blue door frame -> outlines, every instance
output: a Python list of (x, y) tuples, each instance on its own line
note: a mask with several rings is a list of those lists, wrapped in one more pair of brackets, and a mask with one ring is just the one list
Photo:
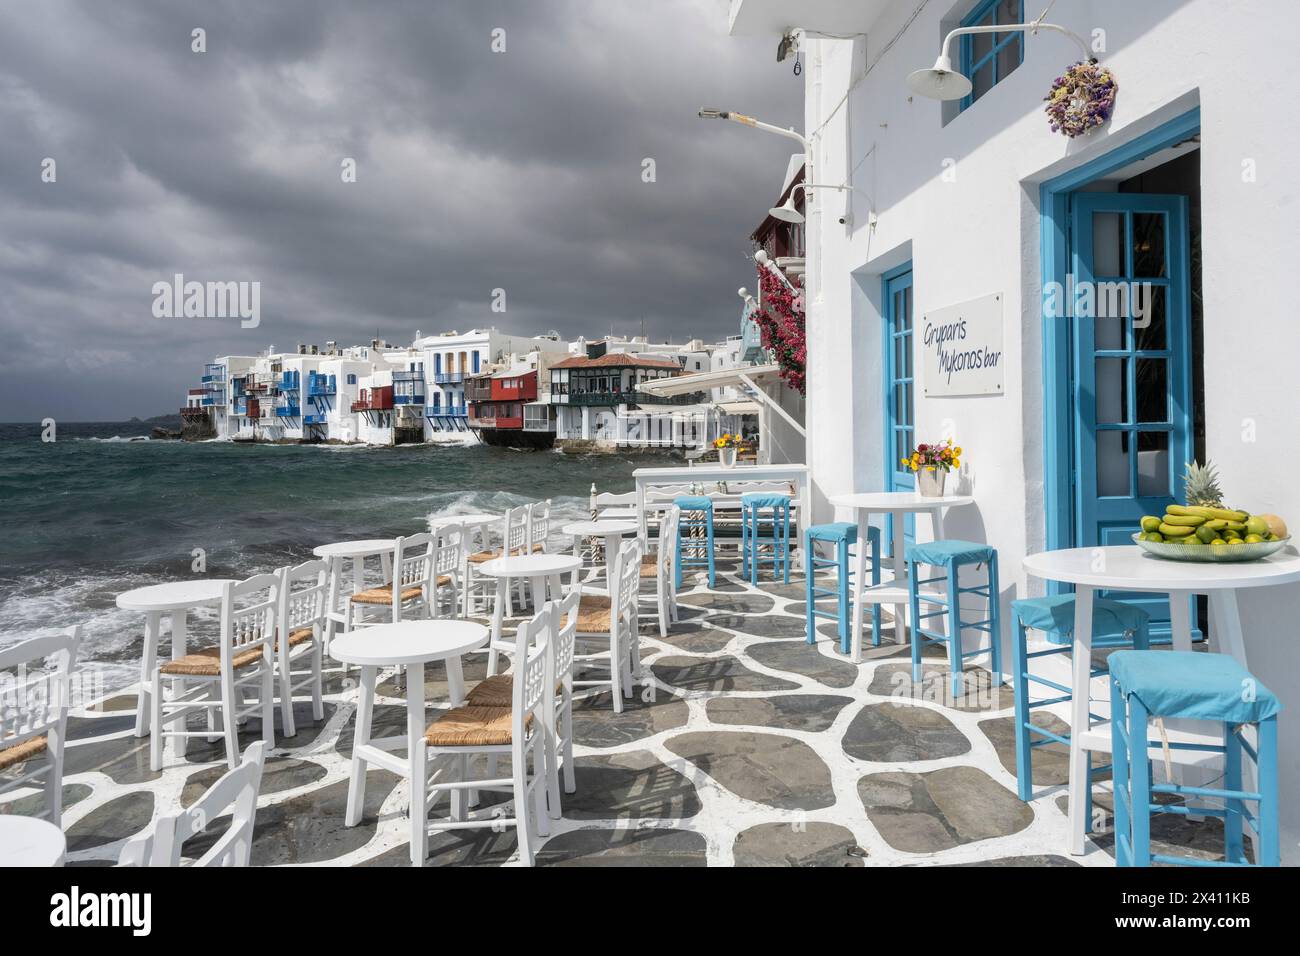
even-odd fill
[[(1076, 331), (1072, 317), (1051, 315), (1043, 302), (1043, 346), (1045, 546), (1047, 551), (1107, 542), (1090, 540), (1096, 535), (1087, 534), (1081, 525), (1090, 518), (1076, 502), (1080, 455), (1087, 453), (1076, 439), (1074, 423), (1081, 410), (1075, 407)], [(1188, 139), (1200, 129), (1199, 108), (1195, 108), (1083, 165), (1043, 184), (1040, 189), (1042, 289), (1068, 287), (1068, 277), (1078, 264), (1071, 245), (1080, 237), (1071, 235), (1073, 206), (1088, 210), (1095, 201), (1076, 193), (1082, 186), (1137, 160)], [(1170, 421), (1185, 415), (1185, 433), (1190, 434), (1190, 386), (1181, 380), (1173, 384), (1186, 399), (1170, 412)], [(1190, 436), (1185, 451), (1170, 448), (1170, 458), (1184, 453), (1191, 458)], [(1056, 593), (1070, 589), (1052, 581), (1048, 591)], [(1181, 475), (1182, 462), (1170, 462), (1177, 475)], [(1178, 496), (1182, 490), (1175, 479), (1171, 491)], [(1141, 201), (1142, 194), (1122, 194)], [(1180, 343), (1190, 358), (1190, 344)], [(1180, 371), (1190, 381), (1190, 367)], [(1095, 441), (1095, 436), (1087, 436), (1083, 442)], [(1185, 257), (1185, 248), (1176, 253)]]
[[(913, 273), (910, 261), (882, 275), (882, 328), (884, 435), (884, 486), (886, 491), (915, 490), (915, 476), (901, 465), (901, 460), (914, 446), (914, 398)], [(886, 554), (891, 556), (893, 539), (892, 516), (887, 516), (884, 532)], [(914, 540), (915, 518), (910, 514), (906, 519), (905, 539), (909, 544)]]

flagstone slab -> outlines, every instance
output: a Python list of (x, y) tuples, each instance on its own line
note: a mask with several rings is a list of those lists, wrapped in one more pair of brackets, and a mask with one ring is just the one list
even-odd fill
[(727, 593), (703, 592), (684, 595), (679, 598), (679, 603), (686, 604), (714, 611), (728, 612), (742, 614), (765, 614), (771, 612), (775, 605), (775, 601), (765, 594), (748, 591), (739, 593)]
[(660, 636), (657, 628), (643, 632), (646, 636), (691, 654), (712, 654), (722, 651), (733, 641), (737, 639), (736, 635), (710, 627), (702, 623), (692, 621), (673, 624), (666, 636)]
[(654, 819), (679, 819), (697, 815), (702, 806), (694, 784), (685, 776), (645, 750), (575, 758), (575, 780), (578, 788), (574, 794), (563, 793), (561, 798), (564, 818), (575, 820)]
[(66, 828), (68, 852), (86, 850), (120, 841), (132, 836), (144, 829), (152, 820), (154, 805), (154, 795), (146, 789), (119, 796), (92, 810), (70, 827)]
[(1008, 836), (1026, 828), (1033, 820), (1033, 810), (983, 771), (973, 767), (955, 766), (923, 773), (900, 771), (866, 775), (858, 782), (858, 792), (869, 818), (880, 834), (894, 848), (905, 852), (929, 853), (996, 837)]
[[(407, 710), (405, 704), (375, 704), (372, 711), (370, 738), (374, 739), (400, 735), (405, 736), (407, 729)], [(341, 727), (337, 738), (334, 743), (334, 750), (345, 758), (351, 758), (356, 728), (356, 713)]]
[(701, 731), (670, 738), (665, 744), (669, 750), (688, 760), (728, 790), (745, 799), (778, 809), (795, 810), (815, 810), (835, 805), (830, 770), (813, 749), (801, 741), (786, 736), (753, 732)]
[[(1040, 787), (1061, 786), (1069, 783), (1069, 762), (1068, 747), (1053, 741), (1034, 748), (1031, 761), (1033, 785)], [(993, 746), (1003, 767), (1011, 774), (1017, 774), (1015, 743), (1016, 717), (1009, 716), (981, 720), (978, 725)], [(1057, 734), (1068, 736), (1070, 727), (1067, 722), (1043, 709), (1031, 711), (1033, 723)], [(1091, 758), (1094, 768), (1105, 767), (1109, 762), (1109, 753), (1092, 751)], [(1109, 772), (1101, 773), (1094, 769), (1094, 780), (1109, 779)], [(1034, 735), (1033, 740), (1044, 740)]]
[(653, 674), (661, 682), (688, 691), (709, 691), (766, 692), (798, 689), (798, 684), (784, 679), (755, 672), (746, 667), (735, 657), (724, 655), (710, 658), (682, 656), (661, 657), (650, 665)]
[(611, 693), (605, 692), (576, 698), (573, 702), (573, 727), (575, 743), (581, 746), (595, 748), (615, 747), (683, 726), (687, 723), (690, 711), (684, 700), (660, 688), (638, 686), (630, 699), (624, 697), (622, 714), (613, 713)]
[[(22, 816), (33, 816), (43, 813), (45, 809), (45, 801), (44, 792), (29, 795), (0, 804), (0, 815), (10, 813)], [(93, 788), (85, 784), (65, 784), (62, 789), (62, 805), (65, 812), (70, 807), (90, 796), (93, 792)]]
[[(260, 795), (283, 792), (306, 786), (322, 779), (327, 775), (327, 770), (319, 764), (306, 760), (290, 757), (270, 757), (265, 760), (259, 791)], [(223, 762), (214, 766), (198, 771), (187, 778), (181, 794), (181, 804), (185, 807), (191, 806), (228, 771), (227, 765)]]
[(907, 704), (891, 703), (867, 704), (858, 712), (849, 725), (842, 740), (843, 749), (848, 756), (865, 761), (896, 763), (942, 759), (961, 755), (971, 750), (970, 740), (946, 717), (935, 709)]
[[(440, 661), (425, 665), (425, 701), (434, 704), (450, 704), (450, 698), (444, 662)], [(487, 659), (485, 654), (473, 654), (462, 657), (462, 668), (465, 686), (467, 690), (487, 676)], [(406, 697), (404, 673), (400, 679), (395, 674), (377, 685), (376, 691), (378, 695), (402, 699)], [(497, 669), (502, 672), (508, 669), (508, 664), (502, 662)]]
[(98, 717), (87, 717), (69, 716), (67, 720), (67, 741), (72, 742), (106, 737), (134, 730), (135, 712), (116, 712), (112, 716)]
[[(274, 714), (274, 747), (279, 748), (302, 748), (312, 745), (337, 708), (336, 704), (328, 702), (323, 705), (323, 717), (319, 722), (314, 719), (310, 700), (295, 701), (293, 707), (296, 735), (292, 737), (284, 736), (278, 705)], [(227, 759), (224, 737), (218, 735), (216, 740), (208, 741), (206, 737), (190, 738), (185, 760), (194, 765)], [(262, 727), (260, 717), (251, 717), (240, 729), (238, 736), (240, 752), (244, 751), (251, 743), (262, 740)]]
[(761, 824), (743, 831), (737, 835), (733, 848), (735, 866), (752, 867), (863, 867), (865, 862), (861, 857), (849, 855), (849, 851), (858, 849), (857, 843), (851, 831), (839, 825), (822, 822), (808, 822), (801, 825), (782, 823)]
[(811, 694), (785, 694), (768, 698), (714, 698), (706, 702), (706, 714), (711, 721), (721, 724), (760, 726), (778, 730), (792, 730), (816, 733), (827, 730), (845, 706), (853, 702), (853, 698), (840, 696)]
[(158, 780), (163, 774), (150, 770), (150, 737), (126, 736), (106, 739), (93, 739), (83, 743), (71, 744), (65, 748), (64, 778), (87, 772), (97, 772), (105, 774), (115, 783), (125, 786), (143, 784)]
[(1045, 854), (995, 858), (991, 860), (956, 864), (940, 864), (943, 866), (960, 868), (983, 867), (1016, 868), (1021, 867), (1077, 867), (1082, 865), (1067, 857), (1056, 855)]
[(714, 613), (705, 618), (706, 623), (757, 637), (777, 639), (806, 639), (806, 630), (804, 620), (777, 614), (756, 615), (752, 614)]
[(823, 653), (815, 646), (800, 640), (751, 645), (745, 652), (759, 663), (768, 668), (790, 672), (816, 681), (828, 687), (842, 689), (853, 685), (859, 674), (859, 667), (842, 659), (838, 660)]
[(626, 830), (579, 829), (556, 835), (547, 841), (537, 855), (537, 865), (599, 867), (703, 867), (707, 865), (706, 851), (707, 843), (703, 835), (686, 830), (652, 827)]
[(94, 712), (111, 713), (125, 711), (135, 711), (137, 707), (138, 696), (133, 693), (112, 696), (105, 699), (87, 709)]
[[(1010, 686), (992, 687), (990, 673), (982, 668), (968, 669), (962, 673), (962, 691), (954, 698), (951, 689), (950, 672), (945, 662), (937, 660), (933, 663), (924, 662), (931, 654), (923, 654), (922, 679), (919, 683), (912, 681), (910, 662), (891, 662), (883, 664), (876, 669), (868, 689), (871, 694), (892, 697), (900, 701), (921, 700), (969, 713), (1003, 710), (1014, 706), (1013, 690)], [(932, 653), (938, 658), (943, 653), (936, 648)]]

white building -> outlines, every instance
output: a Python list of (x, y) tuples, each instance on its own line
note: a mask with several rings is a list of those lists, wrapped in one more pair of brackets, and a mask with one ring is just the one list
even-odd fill
[[(1084, 55), (1069, 37), (1050, 31), (957, 41), (952, 48), (953, 66), (975, 81), (972, 96), (943, 104), (913, 93), (906, 77), (933, 64), (946, 33), (958, 25), (1025, 21), (1039, 14), (1043, 3), (981, 0), (732, 0), (731, 32), (777, 38), (803, 30), (809, 208), (807, 220), (808, 454), (821, 518), (831, 518), (828, 495), (912, 486), (898, 462), (912, 445), (952, 435), (964, 449), (961, 481), (977, 504), (949, 511), (944, 534), (993, 543), (999, 551), (1004, 600), (1043, 591), (1020, 566), (1027, 552), (1125, 541), (1143, 513), (1157, 513), (1180, 492), (1184, 462), (1213, 460), (1231, 505), (1300, 520), (1300, 446), (1291, 440), (1297, 400), (1289, 365), (1300, 352), (1300, 327), (1289, 316), (1282, 280), (1294, 272), (1300, 133), (1284, 103), (1294, 84), (1289, 49), (1300, 7), (1280, 0), (1227, 5), (1209, 0), (1098, 0), (1055, 3), (1048, 18), (1084, 39), (1119, 85), (1113, 115), (1104, 126), (1071, 140), (1049, 129), (1042, 102), (1057, 76)], [(1244, 591), (1241, 606), (1250, 669), (1284, 699), (1281, 793), (1300, 794), (1300, 672), (1293, 664), (1300, 586)], [(1093, 279), (1148, 282), (1155, 290), (1151, 308), (1097, 314), (1071, 292)], [(1283, 799), (1284, 861), (1297, 862), (1300, 801)], [(1167, 632), (1168, 601), (1145, 602)], [(735, 129), (737, 140), (760, 132)]]

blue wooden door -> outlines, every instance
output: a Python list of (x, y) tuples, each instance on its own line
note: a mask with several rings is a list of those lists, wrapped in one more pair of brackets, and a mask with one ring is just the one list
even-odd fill
[[(883, 286), (884, 351), (885, 477), (886, 491), (914, 490), (916, 477), (900, 463), (914, 447), (914, 349), (913, 322), (913, 276), (910, 263), (885, 275)], [(892, 555), (893, 529), (891, 516), (886, 518), (883, 546), (885, 555)], [(914, 539), (915, 517), (910, 514), (905, 520), (905, 539), (909, 546)]]
[[(1184, 464), (1193, 458), (1191, 358), (1187, 200), (1184, 196), (1123, 193), (1074, 193), (1071, 204), (1071, 270), (1077, 283), (1073, 303), (1074, 499), (1075, 546), (1083, 547), (1129, 543), (1144, 514), (1161, 515), (1168, 504), (1181, 499)], [(1153, 630), (1168, 632), (1168, 600), (1157, 595), (1113, 595), (1137, 602), (1152, 614)]]

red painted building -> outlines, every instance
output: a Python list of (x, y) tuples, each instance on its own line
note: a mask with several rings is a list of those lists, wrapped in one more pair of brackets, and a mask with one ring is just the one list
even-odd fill
[(524, 404), (536, 401), (538, 396), (538, 374), (536, 370), (516, 370), (475, 377), (466, 381), (466, 395), (468, 403), (468, 424), (485, 443), (513, 447), (549, 447), (553, 442), (554, 432), (524, 431)]

